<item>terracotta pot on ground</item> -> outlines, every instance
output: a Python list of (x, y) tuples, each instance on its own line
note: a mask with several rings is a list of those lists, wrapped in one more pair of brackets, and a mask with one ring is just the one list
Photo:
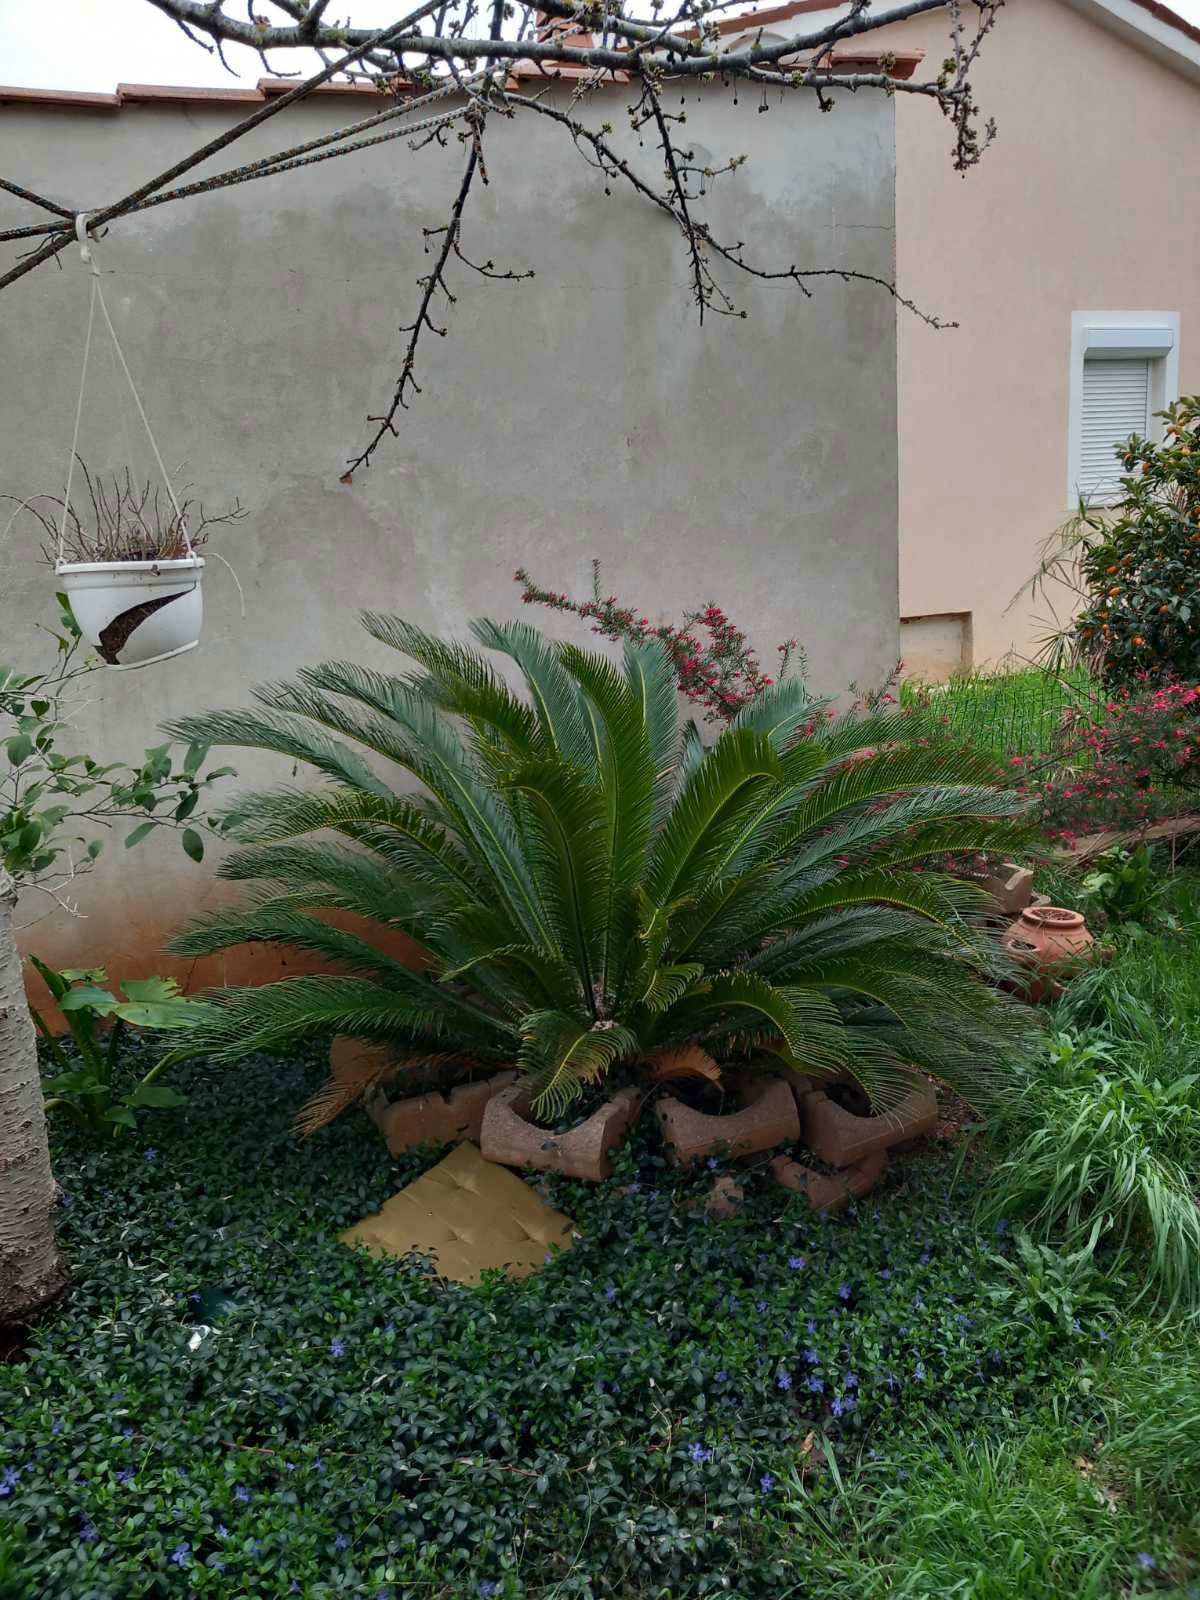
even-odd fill
[[(937, 1103), (935, 1090), (927, 1080), (913, 1073), (908, 1091), (898, 1104), (873, 1114), (868, 1111), (865, 1097), (853, 1082), (822, 1083), (812, 1078), (793, 1080), (799, 1108), (803, 1142), (823, 1161), (838, 1169), (850, 1168), (889, 1149), (935, 1131), (937, 1124)], [(862, 1098), (863, 1110), (852, 1107), (855, 1098)]]
[(713, 1115), (696, 1109), (669, 1095), (664, 1095), (655, 1107), (665, 1140), (682, 1166), (711, 1155), (744, 1156), (796, 1141), (801, 1130), (795, 1101), (788, 1083), (783, 1078), (762, 1076), (746, 1078), (738, 1089), (742, 1107), (734, 1113)]
[(1082, 914), (1065, 908), (1042, 905), (1027, 907), (1009, 928), (1004, 940), (1004, 948), (1013, 959), (1036, 976), (1030, 990), (1031, 999), (1050, 998), (1059, 987), (1056, 979), (1094, 958), (1094, 940), (1087, 928)]
[(633, 1086), (622, 1089), (610, 1101), (574, 1127), (560, 1133), (529, 1122), (529, 1095), (515, 1084), (490, 1098), (482, 1119), (481, 1152), (486, 1159), (499, 1164), (555, 1171), (590, 1181), (603, 1181), (611, 1176), (611, 1153), (638, 1117), (642, 1092)]

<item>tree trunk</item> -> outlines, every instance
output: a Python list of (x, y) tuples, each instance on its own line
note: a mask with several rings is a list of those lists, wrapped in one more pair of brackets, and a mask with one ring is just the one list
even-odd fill
[(0, 865), (0, 1327), (28, 1323), (65, 1294), (71, 1275), (58, 1251), (53, 1222), (57, 1193), (50, 1160), (33, 1025), (29, 1014), (13, 929), (16, 888), (10, 875)]

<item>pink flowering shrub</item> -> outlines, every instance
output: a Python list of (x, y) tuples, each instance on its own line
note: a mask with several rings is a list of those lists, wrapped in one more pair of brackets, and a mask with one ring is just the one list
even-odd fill
[(1022, 757), (1011, 758), (1019, 790), (1037, 801), (1049, 840), (1071, 846), (1080, 835), (1103, 831), (1126, 831), (1187, 811), (1197, 804), (1193, 792), (1200, 789), (1200, 690), (1176, 680), (1153, 686), (1144, 674), (1133, 684), (1115, 691), (1093, 717), (1076, 716), (1069, 731), (1076, 757), (1047, 773), (1027, 769)]
[(591, 622), (593, 632), (613, 641), (659, 639), (666, 645), (674, 665), (680, 693), (692, 704), (703, 708), (705, 721), (727, 720), (795, 664), (803, 677), (807, 668), (804, 651), (794, 638), (776, 646), (779, 663), (775, 677), (764, 673), (753, 648), (721, 607), (711, 602), (700, 609), (686, 612), (679, 623), (652, 623), (649, 617), (621, 603), (615, 595), (600, 596), (599, 563), (593, 561), (594, 593), (592, 600), (581, 601), (537, 585), (522, 567), (514, 573), (514, 581), (522, 585), (522, 601), (569, 613)]

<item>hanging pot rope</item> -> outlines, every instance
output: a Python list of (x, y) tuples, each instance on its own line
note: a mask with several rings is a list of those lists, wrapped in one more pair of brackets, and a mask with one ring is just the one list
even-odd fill
[(88, 213), (82, 212), (75, 216), (75, 231), (82, 261), (91, 271), (91, 290), (79, 393), (76, 406), (62, 515), (60, 522), (57, 562), (60, 566), (64, 559), (65, 535), (92, 339), (94, 330), (95, 310), (98, 303), (119, 362), (151, 446), (152, 451), (169, 496), (184, 543), (188, 560), (195, 556), (183, 513), (161, 455), (138, 390), (127, 362), (104, 297), (100, 271), (95, 259), (93, 245), (87, 238)]

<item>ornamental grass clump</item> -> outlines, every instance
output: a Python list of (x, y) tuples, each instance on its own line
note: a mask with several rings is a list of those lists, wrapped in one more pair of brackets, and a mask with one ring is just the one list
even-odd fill
[[(1029, 1015), (982, 980), (1001, 969), (997, 944), (980, 920), (985, 895), (930, 865), (951, 852), (1009, 853), (1029, 837), (1019, 797), (989, 783), (990, 757), (924, 745), (923, 717), (890, 712), (844, 718), (808, 733), (820, 711), (800, 681), (766, 686), (709, 747), (679, 723), (672, 662), (660, 643), (627, 644), (620, 664), (517, 624), (474, 623), (475, 641), (516, 664), (526, 695), (513, 693), (479, 649), (442, 641), (393, 616), (367, 615), (367, 632), (415, 663), (398, 676), (337, 661), (256, 690), (257, 708), (187, 717), (177, 725), (187, 738), (273, 751), (324, 776), (318, 789), (279, 788), (243, 796), (228, 826), (244, 846), (222, 865), (224, 877), (254, 885), (248, 905), (211, 914), (173, 941), (177, 954), (201, 955), (249, 941), (300, 947), (345, 970), (218, 992), (197, 1044), (224, 1063), (313, 1034), (345, 1034), (392, 1048), (417, 1073), (446, 1058), (518, 1063), (536, 1117), (555, 1118), (618, 1064), (636, 1068), (688, 1043), (727, 1063), (762, 1055), (821, 1073), (851, 1072), (879, 1104), (890, 1100), (916, 1062), (979, 1100), (1027, 1048)], [(334, 1114), (389, 1066), (319, 1098), (309, 1125)], [(420, 949), (419, 968), (395, 955), (399, 933)], [(405, 793), (374, 759), (421, 785)], [(354, 931), (326, 920), (330, 911), (352, 915)]]

